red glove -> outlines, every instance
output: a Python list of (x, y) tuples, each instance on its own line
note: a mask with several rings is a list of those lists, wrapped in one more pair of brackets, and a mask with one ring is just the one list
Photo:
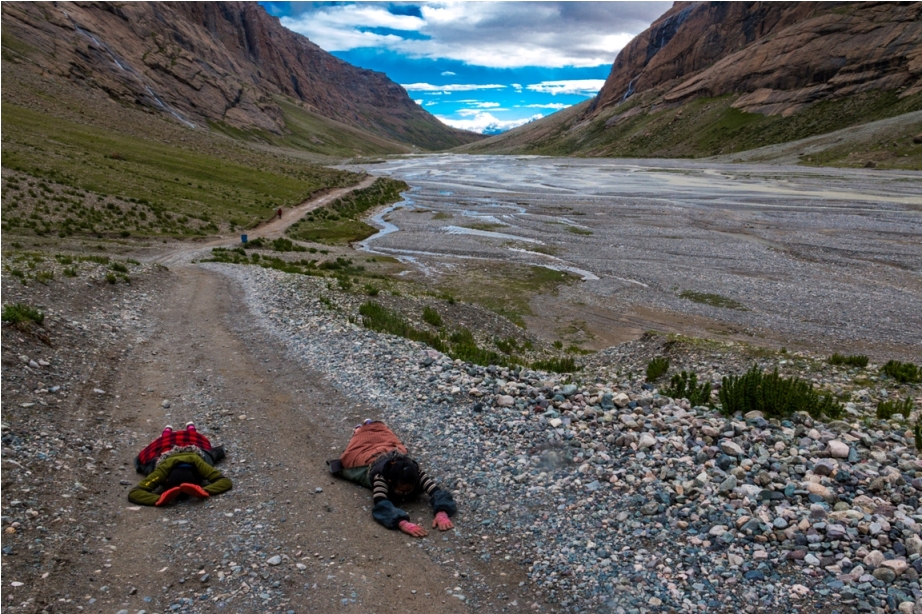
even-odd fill
[(174, 487), (163, 492), (158, 500), (155, 504), (155, 506), (161, 506), (166, 505), (174, 501), (181, 493), (180, 487)]
[(183, 483), (179, 487), (183, 493), (192, 496), (199, 498), (206, 498), (210, 496), (208, 492), (204, 490), (201, 486), (195, 484), (187, 483)]
[(427, 531), (420, 526), (405, 520), (401, 520), (399, 523), (399, 529), (403, 532), (414, 537), (424, 537), (428, 535)]
[(450, 529), (454, 527), (454, 526), (446, 512), (440, 510), (435, 516), (432, 525), (433, 528), (437, 528), (441, 531), (445, 531)]

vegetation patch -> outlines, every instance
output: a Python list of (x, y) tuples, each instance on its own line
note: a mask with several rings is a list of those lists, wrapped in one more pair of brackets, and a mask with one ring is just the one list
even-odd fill
[(922, 370), (915, 364), (906, 362), (906, 363), (894, 360), (890, 360), (881, 368), (881, 372), (893, 378), (901, 383), (914, 383), (922, 381)]
[(466, 267), (453, 274), (444, 275), (440, 280), (442, 291), (447, 292), (461, 300), (478, 304), (502, 316), (521, 327), (525, 327), (524, 316), (533, 314), (529, 303), (534, 295), (547, 292), (556, 292), (561, 285), (578, 280), (579, 276), (563, 271), (558, 271), (538, 266), (499, 264), (487, 272), (474, 266)]
[(545, 360), (539, 360), (532, 363), (532, 369), (561, 373), (572, 373), (578, 371), (579, 367), (571, 356), (565, 356), (561, 357), (556, 357)]
[(568, 232), (579, 235), (584, 235), (586, 236), (594, 234), (591, 230), (571, 225), (567, 227)]
[(744, 414), (753, 411), (761, 411), (766, 417), (785, 418), (798, 411), (804, 411), (816, 419), (820, 419), (823, 415), (834, 420), (842, 416), (843, 408), (830, 394), (821, 395), (813, 389), (810, 383), (798, 378), (785, 378), (779, 375), (777, 369), (771, 373), (765, 374), (755, 364), (748, 372), (740, 376), (733, 375), (724, 377), (719, 395), (722, 413), (729, 415), (739, 412)]
[(838, 366), (845, 365), (863, 368), (866, 367), (869, 361), (869, 357), (865, 355), (844, 355), (837, 353), (833, 353), (828, 359), (829, 364)]
[(4, 305), (2, 309), (2, 321), (13, 324), (22, 329), (28, 329), (32, 324), (42, 326), (44, 321), (44, 313), (33, 306), (21, 303)]
[(904, 418), (908, 419), (911, 414), (913, 406), (913, 401), (911, 397), (907, 396), (907, 398), (902, 402), (895, 399), (879, 402), (876, 409), (876, 415), (878, 419), (889, 420), (896, 414), (901, 414)]
[(285, 238), (277, 238), (270, 241), (260, 237), (247, 242), (243, 245), (244, 249), (263, 248), (281, 252), (304, 252), (308, 249), (294, 243), (289, 239)]
[(669, 365), (669, 359), (665, 357), (655, 357), (647, 364), (646, 377), (647, 382), (652, 382), (662, 376), (667, 372)]
[(697, 303), (705, 304), (716, 307), (731, 309), (742, 311), (749, 311), (744, 305), (730, 298), (711, 293), (704, 293), (687, 290), (680, 293), (679, 296)]
[(333, 244), (342, 244), (362, 240), (377, 232), (377, 229), (361, 220), (362, 215), (373, 208), (398, 202), (401, 198), (400, 193), (408, 189), (407, 183), (387, 178), (379, 178), (370, 186), (353, 192), (309, 213), (286, 231), (292, 239)]
[(423, 312), (422, 316), (424, 321), (429, 324), (435, 327), (443, 327), (443, 321), (440, 315), (436, 310), (429, 306), (425, 306)]
[(472, 229), (476, 230), (487, 231), (493, 231), (505, 228), (503, 224), (496, 223), (478, 222), (471, 223), (465, 224), (464, 223), (463, 227)]
[(693, 372), (689, 373), (683, 370), (680, 374), (675, 374), (671, 379), (670, 385), (660, 390), (661, 394), (674, 398), (687, 399), (692, 406), (712, 406), (711, 400), (711, 392), (712, 388), (710, 383), (706, 382), (699, 384), (697, 380), (697, 374)]

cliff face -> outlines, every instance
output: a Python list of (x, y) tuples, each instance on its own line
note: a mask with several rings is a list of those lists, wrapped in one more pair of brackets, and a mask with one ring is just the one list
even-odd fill
[(197, 125), (216, 120), (240, 129), (259, 129), (279, 133), (285, 132), (284, 116), (274, 97), (285, 96), (301, 102), (303, 107), (318, 114), (385, 137), (429, 149), (440, 149), (476, 140), (480, 136), (450, 128), (416, 105), (401, 87), (381, 73), (357, 68), (327, 53), (306, 38), (286, 29), (255, 2), (73, 3), (4, 2), (2, 8), (4, 46), (15, 50), (44, 72), (70, 79), (83, 86), (101, 88), (116, 100), (144, 105), (174, 115), (181, 121)]
[(788, 115), (815, 101), (838, 99), (870, 90), (894, 90), (906, 97), (922, 91), (922, 3), (847, 3), (679, 2), (620, 52), (605, 83), (589, 112), (594, 115), (637, 94), (652, 92), (660, 102), (675, 104), (701, 97), (743, 94), (733, 105), (743, 111)]

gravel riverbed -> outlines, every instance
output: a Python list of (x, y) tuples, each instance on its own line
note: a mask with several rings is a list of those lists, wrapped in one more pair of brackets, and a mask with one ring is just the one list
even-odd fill
[[(878, 374), (878, 364), (859, 369), (834, 368), (808, 353), (755, 355), (737, 344), (669, 346), (666, 338), (645, 338), (592, 355), (576, 379), (536, 371), (487, 368), (453, 360), (410, 340), (375, 333), (350, 322), (365, 297), (331, 292), (325, 280), (287, 275), (270, 270), (210, 263), (202, 266), (226, 274), (241, 284), (248, 306), (263, 327), (288, 347), (288, 359), (327, 376), (345, 398), (368, 404), (406, 440), (412, 452), (455, 494), (460, 508), (459, 524), (490, 546), (481, 557), (501, 556), (525, 566), (530, 580), (560, 611), (810, 611), (922, 612), (922, 507), (922, 470), (908, 421), (876, 421), (874, 412), (878, 399), (911, 396), (920, 404), (919, 387), (902, 386)], [(801, 376), (848, 399), (845, 419), (823, 424), (801, 414), (782, 422), (752, 415), (730, 417), (660, 395), (640, 377), (650, 356), (669, 352), (675, 369), (692, 368), (704, 379), (719, 381), (721, 375), (745, 371), (753, 362)]]

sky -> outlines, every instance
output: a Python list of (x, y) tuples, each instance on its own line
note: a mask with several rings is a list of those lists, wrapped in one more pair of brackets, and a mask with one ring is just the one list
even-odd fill
[(618, 52), (671, 6), (672, 2), (444, 2), (259, 2), (271, 14), (280, 18), (282, 25), (305, 36), (325, 50), (353, 65), (382, 72), (405, 88), (412, 99), (443, 122), (455, 127), (487, 134), (501, 132), (589, 99), (600, 90)]

